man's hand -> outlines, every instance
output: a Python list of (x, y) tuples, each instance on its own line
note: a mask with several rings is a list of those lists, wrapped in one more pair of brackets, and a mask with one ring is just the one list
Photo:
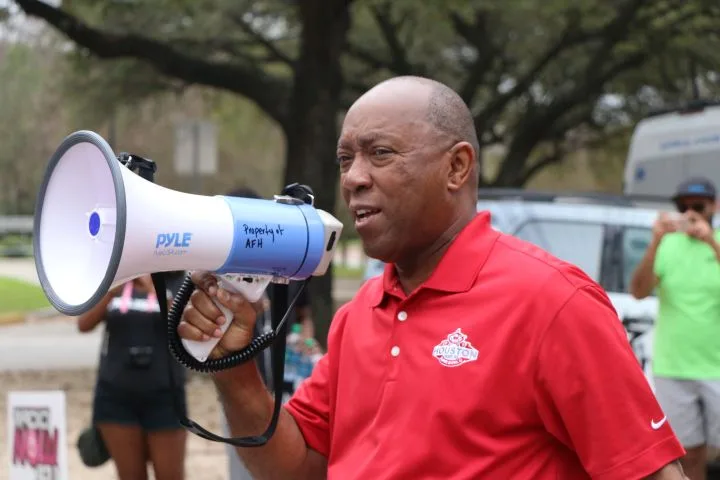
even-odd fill
[[(213, 337), (221, 339), (208, 357), (213, 359), (222, 357), (246, 347), (253, 338), (253, 331), (257, 314), (263, 307), (262, 302), (255, 304), (248, 302), (242, 295), (232, 293), (218, 287), (215, 277), (207, 272), (196, 272), (191, 275), (191, 279), (197, 288), (193, 293), (183, 313), (178, 329), (179, 336), (189, 340), (206, 341)], [(212, 299), (217, 300), (233, 313), (233, 321), (223, 336), (219, 327), (227, 321)]]
[(690, 236), (710, 244), (714, 241), (714, 233), (712, 228), (705, 218), (698, 213), (691, 210), (685, 213), (690, 222), (690, 224), (686, 232)]
[(665, 212), (661, 212), (656, 219), (653, 225), (652, 232), (653, 230), (653, 235), (656, 240), (659, 240), (667, 233), (673, 232), (677, 230), (677, 226), (675, 221), (674, 221), (669, 213)]

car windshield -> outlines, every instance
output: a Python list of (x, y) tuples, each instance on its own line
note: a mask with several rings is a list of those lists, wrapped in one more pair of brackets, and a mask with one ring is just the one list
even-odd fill
[[(531, 219), (522, 222), (517, 228), (511, 223), (505, 232), (532, 243), (561, 259), (576, 265), (609, 292), (628, 293), (631, 277), (642, 258), (652, 238), (652, 231), (650, 227), (626, 227), (615, 224), (596, 223), (574, 220), (552, 219)], [(377, 260), (369, 259), (365, 273), (365, 279), (382, 274), (384, 264)], [(498, 213), (493, 215), (493, 220), (508, 217), (506, 212)], [(495, 228), (500, 227), (493, 221)]]
[(522, 225), (513, 235), (519, 238), (532, 243), (561, 259), (576, 265), (596, 281), (600, 282), (601, 262), (604, 226), (600, 224), (584, 223), (556, 220), (530, 220)]
[[(518, 237), (535, 244), (557, 257), (577, 266), (606, 289), (617, 292), (628, 293), (631, 278), (634, 271), (644, 254), (651, 240), (652, 232), (650, 228), (612, 226), (613, 235), (620, 235), (621, 242), (614, 242), (608, 233), (609, 226), (597, 223), (556, 220), (531, 220), (526, 222), (512, 234)], [(606, 245), (621, 245), (620, 251), (610, 252)]]
[(622, 288), (627, 293), (630, 283), (634, 271), (644, 255), (652, 239), (652, 228), (626, 227), (623, 232), (622, 243)]

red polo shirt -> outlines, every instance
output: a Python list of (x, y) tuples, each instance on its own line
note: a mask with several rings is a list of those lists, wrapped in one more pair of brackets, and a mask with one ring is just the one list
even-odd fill
[(630, 480), (644, 478), (684, 454), (630, 347), (625, 332), (604, 291), (580, 270), (555, 258), (532, 245), (492, 230), (487, 213), (480, 213), (457, 237), (430, 278), (411, 295), (405, 295), (389, 265), (383, 277), (367, 281), (352, 301), (339, 310), (329, 333), (328, 352), (287, 405), (310, 447), (327, 457), (329, 480), (510, 480), (582, 480)]

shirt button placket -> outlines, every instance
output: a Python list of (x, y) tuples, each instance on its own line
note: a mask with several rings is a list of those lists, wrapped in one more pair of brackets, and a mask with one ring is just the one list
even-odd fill
[[(399, 344), (398, 346), (400, 333), (398, 329), (393, 329), (395, 338), (394, 339), (394, 345), (391, 347), (390, 352), (392, 363), (390, 369), (390, 378), (395, 378), (398, 372), (400, 366), (398, 357), (400, 356), (401, 350)], [(407, 311), (401, 310), (396, 315), (396, 319), (401, 323), (405, 322), (408, 317)]]

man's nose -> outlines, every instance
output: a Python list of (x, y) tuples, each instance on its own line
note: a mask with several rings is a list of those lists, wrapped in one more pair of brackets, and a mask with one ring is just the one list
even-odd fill
[(347, 169), (341, 175), (341, 184), (342, 188), (351, 191), (356, 191), (365, 188), (369, 188), (372, 184), (372, 179), (369, 162), (365, 158), (363, 155), (356, 155)]

